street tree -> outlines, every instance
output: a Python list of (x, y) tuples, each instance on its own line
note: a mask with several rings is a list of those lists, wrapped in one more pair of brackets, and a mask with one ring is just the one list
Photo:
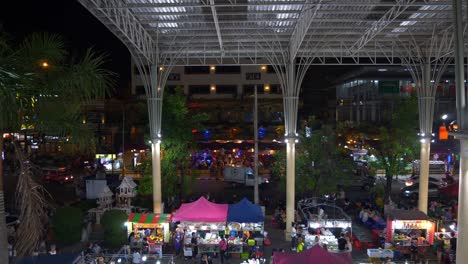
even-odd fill
[[(0, 132), (19, 132), (23, 127), (42, 133), (57, 135), (65, 142), (78, 144), (80, 148), (87, 149), (90, 141), (85, 129), (79, 126), (78, 120), (81, 103), (106, 95), (109, 88), (112, 83), (112, 73), (103, 69), (104, 57), (88, 50), (78, 59), (70, 56), (61, 37), (57, 35), (42, 33), (31, 34), (18, 44), (9, 41), (4, 32), (0, 32), (0, 104), (2, 108), (0, 112)], [(47, 219), (45, 207), (47, 207), (46, 192), (41, 185), (36, 183), (33, 179), (34, 171), (33, 166), (21, 148), (15, 146), (16, 156), (20, 165), (16, 172), (19, 176), (16, 192), (16, 200), (20, 213), (21, 224), (17, 232), (17, 255), (25, 255), (30, 254), (43, 234)], [(3, 162), (0, 158), (0, 263), (8, 263), (8, 243), (7, 245), (3, 189)], [(3, 137), (0, 137), (0, 153), (4, 147)], [(82, 139), (87, 136), (87, 140)]]
[[(299, 140), (299, 144), (296, 145), (296, 190), (299, 195), (311, 195), (315, 197), (327, 193), (337, 191), (337, 185), (348, 185), (352, 179), (350, 177), (352, 173), (351, 161), (345, 149), (338, 145), (334, 130), (329, 125), (322, 125), (320, 129), (313, 131), (309, 137), (302, 136)], [(284, 151), (280, 151), (275, 155), (276, 161), (272, 169), (273, 174), (279, 176), (281, 184), (285, 185), (285, 168), (286, 164)]]
[[(162, 128), (161, 163), (163, 192), (162, 194), (165, 199), (172, 197), (181, 196), (190, 192), (192, 183), (193, 175), (189, 167), (190, 159), (190, 150), (196, 148), (196, 140), (192, 130), (201, 130), (203, 122), (207, 120), (207, 115), (199, 113), (195, 114), (191, 114), (187, 105), (186, 100), (181, 87), (177, 87), (174, 91), (167, 92), (164, 97), (162, 118), (163, 124)], [(139, 186), (139, 193), (143, 195), (150, 195), (152, 192), (152, 177), (151, 158), (149, 155), (143, 163), (141, 169), (145, 172)]]
[(387, 111), (384, 115), (385, 120), (378, 129), (378, 140), (373, 143), (370, 153), (376, 155), (376, 161), (370, 164), (371, 168), (375, 171), (375, 169), (381, 169), (385, 170), (385, 188), (384, 201), (387, 205), (390, 201), (393, 178), (406, 173), (406, 167), (408, 163), (412, 161), (417, 153), (418, 145), (418, 139), (417, 135), (418, 129), (418, 119), (417, 100), (416, 96), (411, 96), (401, 100), (395, 104), (396, 106), (393, 111)]

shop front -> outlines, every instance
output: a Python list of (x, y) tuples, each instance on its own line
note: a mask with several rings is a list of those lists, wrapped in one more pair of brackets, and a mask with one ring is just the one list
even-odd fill
[[(133, 231), (135, 242), (131, 247), (135, 247), (144, 248), (146, 245), (148, 248), (148, 253), (153, 254), (158, 254), (162, 257), (162, 247), (164, 243), (168, 243), (170, 239), (170, 235), (169, 224), (172, 220), (172, 214), (157, 214), (149, 213), (147, 214), (131, 213), (128, 218), (126, 225), (129, 236)], [(147, 242), (147, 245), (143, 244)]]
[(416, 249), (419, 254), (425, 254), (428, 247), (434, 243), (435, 225), (426, 214), (420, 211), (394, 209), (387, 215), (387, 225), (386, 242), (392, 244), (397, 252), (398, 251), (402, 254), (411, 254), (411, 251)]

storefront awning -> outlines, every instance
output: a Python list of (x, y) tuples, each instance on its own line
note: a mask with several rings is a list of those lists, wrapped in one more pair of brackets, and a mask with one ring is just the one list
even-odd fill
[(172, 214), (155, 214), (151, 213), (145, 214), (135, 213), (131, 213), (129, 216), (127, 221), (129, 222), (143, 224), (155, 224), (168, 223), (172, 221)]

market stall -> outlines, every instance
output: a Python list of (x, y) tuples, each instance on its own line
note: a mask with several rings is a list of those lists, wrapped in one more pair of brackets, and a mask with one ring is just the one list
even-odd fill
[(402, 210), (396, 209), (390, 211), (387, 217), (387, 225), (386, 242), (394, 245), (396, 251), (398, 251), (403, 254), (410, 253), (411, 246), (416, 247), (420, 254), (424, 254), (426, 251), (428, 246), (432, 245), (434, 241), (435, 228), (435, 224), (431, 222), (428, 216), (421, 211), (409, 210)]
[(338, 251), (338, 239), (341, 233), (351, 233), (352, 221), (350, 217), (340, 208), (331, 204), (323, 203), (318, 204), (313, 201), (308, 202), (300, 201), (299, 204), (299, 211), (301, 212), (304, 224), (299, 227), (300, 231), (305, 239), (304, 241), (306, 248), (312, 248), (316, 243), (316, 236), (319, 236), (319, 244), (327, 244), (328, 249), (333, 252)]
[(210, 202), (203, 197), (194, 202), (182, 204), (173, 217), (173, 222), (179, 222), (180, 220), (179, 228), (183, 228), (185, 232), (184, 247), (184, 256), (192, 256), (193, 252), (193, 248), (191, 244), (192, 234), (196, 234), (198, 241), (198, 253), (214, 253), (219, 251), (219, 243), (225, 231), (228, 207), (228, 204), (218, 204)]
[[(244, 198), (239, 202), (235, 204), (229, 205), (227, 217), (227, 230), (229, 235), (228, 244), (228, 253), (242, 253), (245, 246), (249, 246), (250, 241), (250, 247), (255, 246), (263, 247), (264, 216), (261, 207), (252, 203), (248, 199)], [(243, 238), (248, 236), (248, 241), (243, 241)]]
[(126, 223), (127, 231), (129, 235), (133, 232), (136, 241), (138, 241), (136, 245), (130, 245), (136, 247), (145, 247), (142, 244), (144, 240), (148, 242), (148, 252), (152, 254), (158, 254), (162, 256), (162, 247), (164, 243), (168, 243), (170, 238), (170, 234), (169, 225), (172, 219), (172, 214), (156, 214), (150, 213), (146, 214), (132, 213), (131, 212)]

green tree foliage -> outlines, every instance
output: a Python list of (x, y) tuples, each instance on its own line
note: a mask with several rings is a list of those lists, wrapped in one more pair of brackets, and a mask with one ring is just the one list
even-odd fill
[(104, 234), (105, 244), (110, 247), (116, 248), (126, 243), (127, 237), (127, 229), (125, 223), (128, 217), (126, 213), (120, 210), (108, 210), (103, 214), (101, 222), (103, 226), (104, 230)]
[(57, 209), (53, 217), (52, 222), (52, 228), (54, 232), (55, 237), (58, 242), (65, 244), (72, 244), (80, 241), (83, 222), (83, 212), (79, 208), (71, 207), (66, 207)]
[(35, 33), (25, 38), (19, 45), (12, 45), (6, 40), (0, 41), (0, 59), (0, 103), (2, 107), (0, 114), (0, 130), (10, 132), (19, 131), (20, 127), (33, 129), (37, 132), (53, 135), (61, 136), (64, 144), (76, 144), (82, 152), (90, 152), (93, 148), (89, 130), (81, 124), (79, 119), (82, 103), (97, 98), (102, 98), (108, 93), (114, 74), (104, 69), (105, 56), (96, 54), (90, 48), (79, 59), (73, 56), (66, 50), (64, 42), (60, 36), (52, 34), (40, 33)]
[[(161, 164), (163, 193), (162, 194), (164, 198), (173, 197), (177, 195), (187, 194), (189, 192), (193, 177), (189, 168), (190, 156), (190, 150), (195, 148), (196, 141), (192, 131), (194, 129), (201, 129), (202, 123), (207, 120), (206, 114), (191, 114), (188, 109), (183, 91), (181, 87), (176, 87), (174, 93), (166, 93), (163, 102), (162, 125), (162, 159)], [(152, 193), (151, 155), (143, 163), (141, 168), (144, 172), (144, 176), (140, 182), (139, 189), (139, 194), (148, 195)]]
[(381, 127), (379, 127), (378, 140), (371, 149), (371, 153), (375, 155), (377, 160), (371, 167), (385, 169), (386, 180), (384, 200), (387, 204), (391, 196), (392, 181), (394, 176), (406, 174), (406, 167), (408, 163), (412, 161), (417, 153), (418, 145), (418, 139), (417, 135), (418, 129), (418, 117), (417, 100), (416, 96), (411, 96), (410, 98), (404, 99), (397, 103), (393, 112), (389, 112), (385, 115), (386, 119)]
[[(73, 58), (67, 51), (63, 40), (58, 35), (43, 33), (35, 33), (27, 37), (18, 44), (10, 41), (4, 32), (0, 30), (0, 132), (16, 132), (23, 128), (32, 129), (37, 133), (59, 136), (64, 143), (76, 145), (81, 152), (90, 152), (95, 148), (89, 132), (78, 120), (81, 103), (96, 98), (103, 97), (112, 83), (113, 74), (103, 69), (104, 57), (89, 50), (79, 59)], [(22, 249), (18, 254), (25, 255), (30, 253), (40, 236), (28, 236), (28, 229), (28, 225), (20, 225), (17, 239), (18, 247)], [(43, 226), (46, 218), (44, 214), (45, 210), (22, 210), (19, 217), (31, 222), (35, 222), (37, 226)], [(0, 263), (8, 262), (5, 258), (8, 253), (6, 245), (4, 215), (3, 208), (0, 214), (0, 256)], [(22, 208), (38, 208), (45, 205), (36, 203), (42, 201), (29, 192), (19, 192), (23, 200), (28, 200), (27, 204), (22, 203)], [(3, 182), (2, 165), (2, 159), (0, 159), (0, 182)], [(0, 195), (0, 209), (4, 207), (3, 195)], [(22, 171), (18, 173), (24, 177), (33, 175)], [(3, 146), (3, 137), (0, 137), (0, 153)], [(0, 183), (0, 194), (4, 191)], [(21, 245), (25, 240), (29, 243)], [(27, 199), (28, 195), (33, 198)]]
[[(296, 147), (296, 193), (303, 195), (309, 195), (316, 196), (326, 193), (336, 191), (337, 184), (346, 185), (352, 180), (351, 161), (344, 149), (339, 147), (336, 141), (336, 137), (332, 128), (328, 126), (322, 126), (321, 128), (313, 132), (310, 138), (302, 137)], [(275, 155), (276, 161), (272, 169), (273, 174), (279, 176), (282, 184), (285, 184), (286, 168), (285, 151), (280, 151)]]

